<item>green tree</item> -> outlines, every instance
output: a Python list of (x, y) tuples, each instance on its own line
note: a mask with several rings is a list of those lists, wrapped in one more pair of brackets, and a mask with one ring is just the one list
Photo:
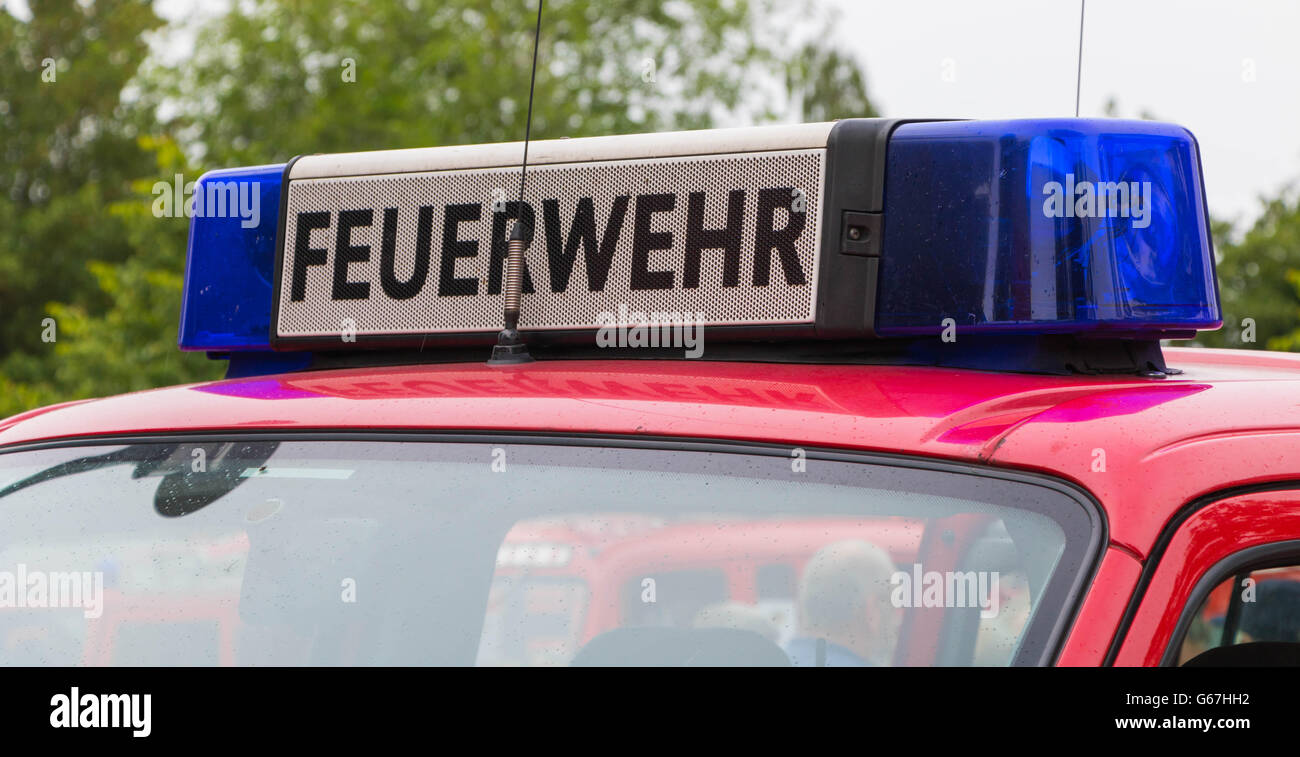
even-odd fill
[(102, 208), (129, 195), (128, 181), (150, 167), (149, 155), (138, 148), (130, 117), (132, 106), (121, 94), (147, 53), (144, 33), (162, 24), (146, 0), (107, 0), (87, 4), (72, 0), (46, 0), (32, 4), (32, 18), (25, 22), (0, 10), (0, 49), (13, 53), (0, 68), (0, 217), (0, 357), (16, 352), (45, 352), (40, 323), (50, 300), (83, 301), (92, 306), (105, 303), (85, 265), (86, 260), (121, 261), (131, 253), (123, 229)]
[[(1300, 192), (1291, 189), (1264, 203), (1261, 215), (1239, 240), (1233, 240), (1231, 225), (1220, 223), (1213, 224), (1216, 250), (1220, 254), (1217, 269), (1225, 325), (1220, 331), (1201, 333), (1196, 342), (1209, 346), (1300, 351)], [(1242, 340), (1249, 332), (1250, 321), (1254, 324), (1254, 341)]]
[(68, 0), (47, 0), (32, 4), (30, 19), (23, 20), (0, 10), (0, 48), (10, 53), (0, 70), (0, 329), (0, 416), (39, 404), (85, 395), (58, 381), (59, 372), (78, 371), (93, 375), (101, 364), (68, 365), (58, 353), (69, 337), (68, 324), (58, 322), (54, 302), (74, 303), (85, 313), (102, 313), (114, 304), (88, 265), (89, 260), (115, 265), (138, 253), (124, 219), (108, 209), (136, 197), (130, 181), (154, 170), (154, 159), (138, 138), (137, 124), (146, 119), (142, 105), (123, 95), (147, 53), (145, 33), (162, 25), (147, 0), (102, 0), (93, 4)]
[(154, 217), (151, 206), (155, 177), (189, 173), (176, 143), (164, 138), (140, 137), (134, 147), (155, 161), (147, 176), (125, 183), (123, 198), (95, 210), (99, 217), (121, 237), (117, 241), (131, 251), (125, 260), (118, 262), (90, 259), (83, 262), (95, 296), (47, 303), (42, 321), (53, 325), (52, 340), (39, 351), (15, 351), (0, 366), (0, 417), (35, 406), (77, 398), (145, 389), (162, 385), (219, 378), (223, 366), (200, 354), (182, 353), (175, 347), (188, 219)]
[(813, 122), (853, 117), (875, 117), (879, 115), (868, 98), (863, 70), (846, 52), (821, 43), (807, 43), (791, 60), (786, 71), (786, 90), (795, 101), (801, 120)]
[[(242, 3), (199, 35), (197, 49), (182, 67), (153, 70), (155, 98), (179, 106), (174, 125), (209, 165), (243, 165), (285, 160), (294, 154), (517, 140), (524, 133), (535, 18), (528, 3), (511, 0), (412, 0), (400, 4), (347, 0), (325, 7), (302, 0), (258, 0)], [(727, 116), (769, 117), (774, 113), (754, 83), (786, 80), (788, 98), (798, 99), (804, 112), (840, 116), (872, 114), (861, 75), (844, 55), (824, 46), (807, 46), (788, 63), (781, 51), (757, 44), (752, 29), (763, 22), (768, 3), (685, 0), (671, 4), (653, 0), (553, 0), (545, 5), (532, 132), (535, 139), (707, 127)]]
[[(1, 205), (0, 262), (0, 284), (19, 294), (24, 313), (8, 343), (0, 343), (0, 416), (43, 403), (216, 377), (224, 366), (175, 349), (187, 220), (152, 217), (150, 186), (181, 171), (189, 181), (202, 169), (284, 161), (295, 154), (516, 140), (524, 133), (534, 16), (529, 3), (513, 0), (408, 0), (398, 3), (346, 0), (326, 5), (306, 0), (248, 0), (198, 29), (196, 49), (179, 64), (144, 63), (144, 34), (159, 23), (143, 0), (83, 3), (65, 0), (40, 4), (30, 23), (0, 13), (0, 43), (17, 44), (26, 63), (12, 81), (31, 105), (61, 97), (47, 118), (11, 124), (21, 135), (5, 145), (22, 159), (1, 189), (17, 199)], [(873, 114), (862, 75), (850, 57), (824, 46), (805, 46), (793, 57), (779, 45), (785, 29), (771, 28), (774, 0), (610, 0), (601, 3), (550, 0), (544, 14), (533, 128), (533, 138), (627, 133), (771, 119), (792, 110), (812, 119)], [(53, 28), (62, 36), (61, 67), (56, 91), (40, 89), (38, 67)], [(91, 117), (90, 138), (47, 139), (41, 135), (85, 123), (77, 114)], [(58, 342), (39, 343), (41, 317), (57, 319)], [(39, 193), (29, 176), (50, 176)], [(46, 271), (42, 263), (55, 255), (60, 263)]]

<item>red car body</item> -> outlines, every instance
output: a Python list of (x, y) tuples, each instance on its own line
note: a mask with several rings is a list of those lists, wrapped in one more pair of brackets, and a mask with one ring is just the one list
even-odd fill
[(1167, 648), (1196, 584), (1216, 565), (1245, 549), (1300, 539), (1300, 356), (1246, 351), (1168, 349), (1167, 362), (1185, 372), (1166, 378), (1025, 375), (950, 368), (650, 360), (552, 361), (503, 368), (469, 363), (313, 371), (174, 387), (42, 408), (0, 422), (0, 451), (44, 441), (175, 432), (250, 430), (477, 430), (729, 440), (807, 447), (877, 451), (1034, 471), (1068, 481), (1090, 492), (1104, 512), (1109, 543), (1081, 601), (1073, 610), (1058, 665), (1152, 665), (1168, 661)]

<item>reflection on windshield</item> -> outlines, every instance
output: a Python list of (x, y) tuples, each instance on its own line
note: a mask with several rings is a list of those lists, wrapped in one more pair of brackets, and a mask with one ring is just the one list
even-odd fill
[(189, 514), (216, 501), (253, 475), (264, 472), (263, 462), (278, 448), (278, 442), (228, 442), (212, 444), (135, 445), (54, 463), (0, 488), (0, 500), (27, 488), (69, 476), (116, 466), (132, 465), (131, 478), (160, 477), (153, 505), (159, 514), (171, 517)]

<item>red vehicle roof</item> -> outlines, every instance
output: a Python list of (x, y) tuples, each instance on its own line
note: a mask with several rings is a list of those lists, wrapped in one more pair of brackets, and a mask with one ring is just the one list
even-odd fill
[(905, 453), (1042, 471), (1074, 481), (1092, 492), (1106, 509), (1112, 542), (1144, 557), (1163, 525), (1180, 506), (1200, 495), (1241, 484), (1295, 478), (1300, 474), (1300, 356), (1245, 351), (1168, 349), (1166, 360), (1186, 373), (1172, 378), (1049, 376), (924, 367), (628, 360), (539, 362), (523, 366), (493, 367), (478, 363), (339, 369), (180, 386), (43, 408), (0, 422), (0, 446), (61, 438), (141, 433), (255, 429), (486, 430), (692, 437)]

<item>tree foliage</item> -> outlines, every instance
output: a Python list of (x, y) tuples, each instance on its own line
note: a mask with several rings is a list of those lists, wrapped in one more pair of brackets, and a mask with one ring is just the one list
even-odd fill
[[(0, 49), (12, 53), (0, 67), (0, 239), (0, 359), (46, 353), (41, 324), (50, 302), (75, 300), (97, 309), (108, 304), (85, 263), (90, 260), (120, 262), (132, 254), (129, 239), (120, 220), (104, 213), (105, 208), (130, 196), (129, 180), (147, 174), (153, 167), (149, 155), (136, 143), (134, 106), (121, 96), (147, 53), (144, 35), (162, 23), (144, 1), (128, 0), (82, 3), (71, 0), (51, 0), (34, 4), (32, 19), (24, 22), (0, 11)], [(7, 360), (0, 374), (13, 377), (15, 369), (26, 368), (24, 379), (39, 380), (43, 368), (31, 360)]]
[(1225, 325), (1221, 331), (1202, 333), (1196, 341), (1207, 346), (1300, 351), (1300, 192), (1285, 189), (1281, 195), (1263, 203), (1261, 214), (1239, 240), (1234, 238), (1233, 229), (1226, 223), (1214, 223), (1215, 246), (1219, 256), (1217, 267)]
[[(0, 66), (0, 136), (4, 158), (0, 185), (0, 417), (51, 402), (219, 377), (224, 364), (176, 351), (175, 343), (188, 220), (153, 217), (151, 187), (180, 173), (190, 182), (208, 168), (281, 162), (294, 154), (517, 140), (525, 127), (535, 5), (519, 0), (343, 0), (328, 4), (299, 0), (246, 0), (196, 29), (193, 53), (174, 63), (148, 57), (150, 33), (169, 33), (147, 0), (42, 0), (25, 21), (0, 10), (0, 49), (16, 51), (16, 65)], [(604, 0), (550, 0), (544, 19), (533, 126), (534, 138), (654, 131), (789, 117), (823, 118), (874, 114), (857, 64), (843, 52), (819, 44), (792, 55), (775, 0)], [(55, 81), (41, 79), (47, 57), (56, 60)], [(47, 317), (55, 319), (56, 339), (45, 342)]]
[[(177, 104), (181, 113), (169, 126), (186, 135), (212, 166), (281, 161), (299, 153), (359, 150), (517, 140), (524, 134), (535, 19), (529, 3), (512, 0), (411, 0), (394, 3), (342, 0), (327, 9), (307, 0), (257, 0), (224, 17), (199, 36), (196, 51), (183, 67), (156, 71), (150, 90), (156, 99)], [(711, 126), (719, 118), (738, 113), (765, 113), (765, 103), (754, 102), (752, 83), (783, 74), (777, 51), (760, 47), (748, 30), (762, 18), (750, 2), (709, 0), (606, 0), (602, 3), (554, 0), (546, 5), (540, 48), (532, 134), (539, 139)], [(860, 76), (851, 97), (865, 103)]]

